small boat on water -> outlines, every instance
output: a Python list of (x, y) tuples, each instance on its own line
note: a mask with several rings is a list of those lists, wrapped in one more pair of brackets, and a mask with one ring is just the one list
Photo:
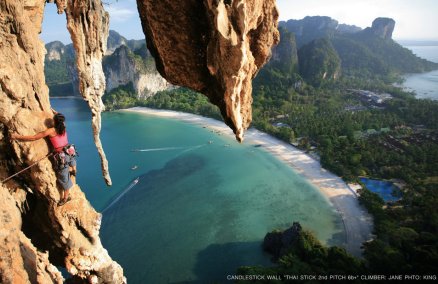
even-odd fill
[(133, 165), (135, 166), (131, 167), (131, 170), (135, 170), (139, 167), (137, 165)]
[(106, 211), (116, 203), (131, 189), (139, 182), (139, 178), (138, 176), (135, 180), (130, 183), (128, 187), (111, 202), (102, 212), (103, 214)]

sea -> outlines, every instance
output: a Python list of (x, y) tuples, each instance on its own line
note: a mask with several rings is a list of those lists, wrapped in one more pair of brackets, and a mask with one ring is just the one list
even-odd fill
[(52, 107), (66, 115), (70, 142), (76, 145), (79, 153), (77, 181), (91, 203), (103, 216), (100, 236), (103, 244), (113, 259), (121, 264), (129, 283), (225, 283), (230, 275), (235, 275), (238, 267), (250, 265), (272, 266), (271, 256), (264, 253), (261, 246), (266, 233), (275, 230), (284, 230), (297, 220), (306, 229), (314, 232), (319, 240), (328, 245), (342, 245), (346, 240), (341, 217), (332, 205), (318, 190), (286, 165), (257, 145), (246, 143), (240, 144), (230, 137), (212, 131), (205, 127), (176, 120), (123, 111), (103, 113), (101, 138), (109, 163), (113, 186), (107, 188), (102, 177), (99, 159), (92, 139), (91, 116), (86, 104), (81, 99), (69, 98), (51, 99)]
[[(417, 98), (421, 99), (425, 99), (438, 100), (438, 69), (430, 72), (415, 74), (409, 74), (404, 76), (405, 80), (402, 85), (407, 90), (415, 92)], [(435, 45), (405, 45), (403, 46), (411, 50), (413, 53), (420, 57), (428, 60), (434, 62), (438, 63), (438, 45), (435, 41)]]

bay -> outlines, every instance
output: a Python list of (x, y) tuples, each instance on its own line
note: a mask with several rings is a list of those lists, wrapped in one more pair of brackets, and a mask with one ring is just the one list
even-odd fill
[[(411, 91), (415, 93), (417, 98), (422, 99), (427, 99), (438, 100), (438, 70), (434, 70), (434, 71), (416, 74), (409, 74), (404, 76), (405, 80), (402, 85), (406, 90)], [(438, 63), (438, 46), (404, 46), (413, 51), (413, 53), (420, 57), (428, 60), (434, 62)]]
[[(175, 120), (125, 112), (103, 113), (102, 140), (109, 162), (113, 183), (111, 188), (106, 187), (101, 176), (99, 160), (92, 140), (89, 111), (80, 99), (52, 99), (52, 106), (66, 115), (70, 141), (77, 145), (80, 153), (78, 160), (78, 183), (94, 207), (103, 214), (101, 233), (102, 243), (114, 259), (121, 264), (130, 283), (197, 283), (226, 282), (226, 276), (235, 273), (237, 268), (244, 265), (270, 265), (270, 257), (262, 252), (261, 244), (266, 233), (275, 229), (285, 229), (297, 220), (307, 229), (313, 231), (323, 243), (342, 245), (345, 241), (344, 230), (340, 216), (326, 198), (314, 187), (289, 167), (255, 145), (240, 144), (233, 140), (202, 127)], [(139, 177), (137, 185), (131, 182)], [(137, 170), (130, 169), (136, 165)]]

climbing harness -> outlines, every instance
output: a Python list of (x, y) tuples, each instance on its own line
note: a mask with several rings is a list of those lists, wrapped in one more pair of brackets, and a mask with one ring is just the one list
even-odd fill
[(44, 159), (48, 157), (53, 155), (54, 153), (55, 152), (51, 152), (38, 160), (32, 164), (16, 173), (12, 175), (1, 181), (1, 183), (3, 183), (18, 175), (23, 172), (29, 169), (37, 164)]
[(27, 167), (12, 175), (1, 181), (1, 183), (3, 183), (18, 175), (34, 166), (44, 159), (53, 155), (55, 159), (56, 163), (59, 168), (64, 167), (66, 162), (65, 156), (68, 155), (74, 157), (79, 156), (79, 153), (77, 152), (74, 144), (69, 144), (63, 147), (61, 152), (51, 152)]
[(65, 168), (67, 164), (67, 160), (66, 156), (74, 157), (79, 156), (79, 153), (78, 153), (74, 144), (69, 144), (63, 147), (62, 146), (62, 151), (56, 152), (54, 152), (54, 157), (58, 170)]

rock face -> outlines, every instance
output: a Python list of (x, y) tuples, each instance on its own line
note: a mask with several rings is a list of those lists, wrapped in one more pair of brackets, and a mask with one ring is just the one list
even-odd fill
[[(132, 51), (138, 50), (139, 49), (147, 43), (144, 39), (139, 40), (133, 39), (128, 40), (117, 32), (113, 30), (110, 30), (108, 35), (106, 55), (110, 55), (111, 54), (119, 47), (123, 45), (127, 46)], [(146, 48), (145, 51), (147, 50)]]
[(299, 50), (298, 54), (299, 60), (299, 68), (301, 76), (313, 84), (318, 85), (325, 80), (336, 80), (340, 76), (341, 68), (341, 61), (338, 54), (329, 39), (316, 39)]
[(373, 22), (372, 24), (371, 31), (377, 36), (383, 39), (390, 39), (392, 38), (392, 34), (395, 26), (395, 22), (393, 19), (389, 18), (376, 18)]
[(61, 59), (65, 52), (65, 46), (62, 42), (58, 41), (54, 41), (46, 45), (46, 52), (47, 50), (46, 56), (46, 60), (51, 61), (61, 61)]
[[(128, 40), (116, 32), (110, 29), (107, 44), (107, 49), (103, 61), (103, 70), (105, 75), (106, 87), (106, 93), (117, 87), (126, 85), (131, 83), (139, 98), (146, 98), (156, 94), (157, 92), (173, 88), (156, 70), (155, 63), (153, 58), (147, 49), (145, 40)], [(45, 59), (45, 68), (46, 82), (49, 87), (51, 96), (61, 96), (67, 93), (68, 94), (80, 95), (79, 87), (79, 78), (76, 65), (76, 58), (73, 44), (69, 44), (65, 45), (57, 40), (46, 44), (47, 53)]]
[(272, 56), (268, 63), (269, 66), (273, 67), (278, 69), (285, 74), (291, 75), (294, 73), (298, 72), (298, 54), (296, 42), (294, 34), (289, 32), (284, 28), (279, 28), (281, 38), (281, 42), (273, 48), (272, 52)]
[(234, 132), (238, 141), (243, 141), (244, 132), (248, 127), (252, 119), (251, 107), (252, 99), (252, 79), (271, 55), (271, 47), (279, 42), (279, 33), (277, 29), (278, 12), (274, 0), (190, 0), (177, 2), (169, 0), (137, 0), (140, 16), (148, 47), (156, 61), (157, 68), (161, 75), (174, 85), (186, 86), (207, 95), (212, 103), (218, 106), (226, 123)]
[(112, 30), (110, 30), (108, 35), (107, 44), (106, 55), (114, 54), (112, 53), (119, 47), (123, 45), (127, 45), (127, 40), (122, 36), (118, 33)]
[(272, 232), (267, 234), (264, 239), (263, 244), (263, 249), (267, 252), (273, 255), (273, 260), (276, 261), (282, 256), (287, 253), (288, 249), (294, 246), (294, 245), (298, 240), (300, 233), (302, 229), (301, 225), (297, 222), (294, 222), (292, 226), (288, 229), (283, 232)]
[[(68, 1), (66, 11), (67, 23), (67, 27), (70, 33), (76, 53), (76, 59), (79, 78), (79, 88), (82, 96), (87, 101), (92, 113), (92, 123), (94, 140), (100, 156), (103, 175), (108, 186), (112, 184), (109, 173), (108, 164), (99, 136), (101, 128), (101, 113), (104, 109), (102, 98), (105, 91), (105, 79), (102, 67), (102, 60), (105, 53), (107, 43), (109, 20), (109, 15), (103, 8), (100, 0), (92, 1)], [(62, 10), (65, 1), (61, 1), (64, 3), (58, 4), (58, 10)]]
[(286, 28), (289, 32), (294, 33), (297, 41), (298, 48), (316, 39), (330, 37), (334, 35), (338, 26), (338, 21), (326, 16), (308, 16), (300, 20), (289, 20), (286, 22), (280, 22), (280, 26)]
[(345, 33), (350, 34), (359, 32), (363, 29), (354, 25), (340, 24), (339, 24), (337, 28), (337, 31), (340, 33)]
[(169, 89), (172, 85), (167, 82), (156, 70), (154, 61), (150, 54), (146, 51), (145, 45), (136, 50), (132, 51), (127, 45), (123, 44), (115, 50), (112, 54), (105, 57), (103, 66), (106, 80), (106, 92), (108, 92), (115, 88), (132, 83), (134, 89), (137, 93), (137, 98), (147, 98), (157, 93), (157, 92)]
[(0, 249), (1, 254), (0, 261), (0, 283), (57, 283), (62, 284), (64, 279), (59, 271), (49, 261), (48, 254), (38, 251), (21, 230), (22, 223), (21, 214), (15, 199), (6, 187), (0, 186), (0, 238), (1, 236)]
[[(56, 268), (50, 265), (63, 266), (75, 277), (82, 279), (96, 279), (101, 283), (122, 283), (124, 280), (122, 267), (112, 260), (100, 243), (99, 234), (101, 215), (93, 209), (78, 186), (74, 185), (71, 191), (72, 200), (62, 207), (57, 206), (61, 193), (56, 184), (56, 179), (51, 161), (43, 157), (50, 151), (46, 140), (39, 140), (31, 142), (9, 141), (9, 132), (17, 132), (23, 135), (33, 134), (46, 129), (45, 119), (52, 117), (43, 68), (44, 56), (44, 46), (39, 37), (45, 4), (43, 0), (26, 1), (8, 0), (0, 2), (0, 55), (2, 62), (0, 66), (0, 146), (0, 178), (3, 182), (6, 177), (43, 158), (40, 162), (29, 170), (6, 182), (1, 183), (0, 190), (1, 213), (0, 218), (0, 267), (2, 283), (61, 283), (62, 278)], [(81, 76), (82, 89), (85, 97), (93, 107), (94, 121), (98, 133), (101, 106), (99, 92), (104, 89), (104, 82), (99, 59), (104, 50), (100, 47), (104, 40), (96, 37), (106, 30), (105, 13), (99, 0), (76, 1), (71, 0), (67, 8), (64, 1), (57, 1), (59, 13), (66, 9), (69, 19), (69, 28), (75, 39)], [(87, 44), (80, 40), (87, 38)]]
[[(44, 70), (45, 74), (45, 79), (50, 91), (50, 95), (62, 95), (66, 93), (80, 96), (78, 73), (77, 73), (75, 52), (72, 44), (65, 45), (61, 42), (55, 41), (45, 45), (47, 52), (45, 58), (45, 66)], [(59, 92), (57, 88), (61, 85), (64, 86)]]
[(279, 26), (284, 28), (295, 35), (297, 43), (298, 48), (300, 48), (304, 45), (316, 39), (325, 38), (331, 38), (338, 34), (349, 34), (356, 33), (362, 30), (361, 28), (353, 25), (342, 24), (338, 24), (338, 21), (329, 17), (325, 16), (308, 16), (300, 20), (296, 20), (292, 19), (287, 21), (283, 21), (279, 22)]

